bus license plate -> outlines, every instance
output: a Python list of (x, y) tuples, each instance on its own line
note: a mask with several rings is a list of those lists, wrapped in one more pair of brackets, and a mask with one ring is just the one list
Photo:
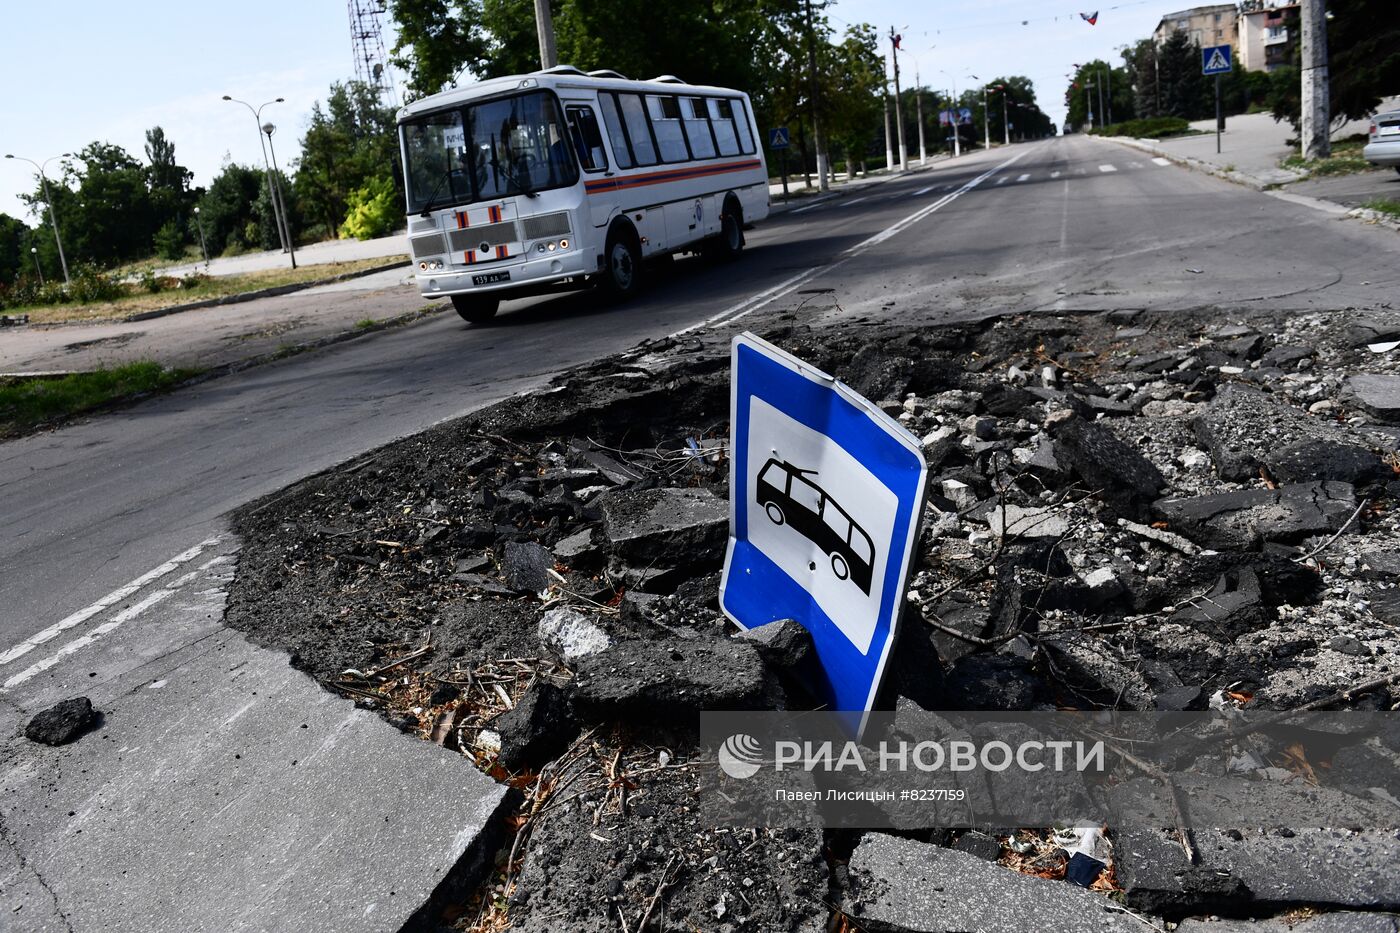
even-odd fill
[(474, 275), (472, 279), (474, 285), (478, 286), (482, 285), (510, 280), (510, 272), (507, 270), (484, 274)]

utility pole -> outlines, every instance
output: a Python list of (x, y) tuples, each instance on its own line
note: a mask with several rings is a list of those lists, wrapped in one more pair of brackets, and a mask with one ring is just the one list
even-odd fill
[(984, 110), (984, 148), (990, 151), (990, 124), (988, 100), (988, 89), (986, 83), (983, 86)]
[(900, 171), (908, 171), (907, 150), (905, 140), (904, 125), (902, 119), (902, 105), (900, 97), (899, 69), (897, 56), (900, 46), (901, 36), (895, 33), (894, 27), (890, 26), (890, 37), (892, 48), (893, 73), (895, 89), (895, 116), (899, 153), (898, 151)]
[(1301, 142), (1302, 156), (1306, 159), (1324, 158), (1330, 155), (1330, 124), (1329, 75), (1325, 5), (1325, 0), (1302, 0), (1300, 12), (1302, 32)]
[(817, 70), (817, 64), (811, 0), (805, 0), (805, 5), (809, 67), (809, 93), (814, 147), (816, 151), (817, 172), (819, 177), (819, 190), (824, 193), (830, 190), (827, 167), (828, 161), (824, 138), (820, 126), (819, 118)]
[(884, 97), (884, 133), (886, 157), (886, 166), (887, 170), (893, 169), (893, 154), (891, 128), (890, 99), (889, 98), (888, 89), (886, 86)]
[(1103, 96), (1103, 82), (1096, 82), (1096, 87), (1098, 99), (1100, 106), (1099, 113), (1101, 120), (1105, 113), (1105, 110)]
[(916, 68), (916, 117), (918, 125), (918, 133), (920, 156), (919, 154), (919, 163), (922, 167), (927, 161), (927, 153), (925, 139), (924, 119), (922, 112), (922, 86), (920, 77)]
[(1107, 108), (1105, 112), (1106, 118), (1106, 125), (1113, 125), (1111, 78), (1112, 64), (1107, 64), (1105, 72), (1105, 78), (1107, 90)]
[(953, 133), (954, 158), (960, 157), (960, 129), (961, 109), (959, 105), (959, 99), (956, 92), (956, 77), (945, 71), (941, 71), (941, 73), (950, 78), (952, 91), (950, 97), (950, 105), (949, 109), (950, 123)]
[(558, 64), (555, 46), (554, 32), (549, 0), (534, 0), (534, 9), (537, 28), (541, 63), (542, 69), (552, 68)]
[(1094, 86), (1094, 82), (1085, 82), (1086, 112), (1087, 110), (1087, 129), (1091, 131), (1094, 127), (1094, 115), (1092, 107), (1092, 96), (1090, 91)]

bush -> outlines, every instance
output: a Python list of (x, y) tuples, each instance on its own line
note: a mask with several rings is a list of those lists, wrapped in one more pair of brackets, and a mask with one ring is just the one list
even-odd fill
[(348, 199), (348, 213), (340, 228), (341, 235), (363, 240), (384, 236), (392, 232), (403, 214), (392, 179), (386, 177), (370, 179), (365, 185), (351, 193)]
[(1090, 131), (1092, 135), (1113, 136), (1127, 136), (1137, 138), (1148, 138), (1152, 139), (1184, 134), (1190, 132), (1189, 122), (1181, 117), (1165, 116), (1143, 119), (1138, 119), (1096, 128)]
[(90, 264), (79, 264), (74, 270), (69, 295), (75, 302), (84, 303), (113, 300), (124, 295), (125, 291), (121, 283), (111, 276), (103, 273)]
[(154, 245), (158, 253), (162, 258), (173, 261), (178, 261), (184, 257), (186, 241), (184, 225), (172, 219), (161, 226), (154, 236)]

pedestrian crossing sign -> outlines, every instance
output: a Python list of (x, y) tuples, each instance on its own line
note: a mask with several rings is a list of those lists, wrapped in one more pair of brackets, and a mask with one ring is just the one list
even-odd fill
[(784, 126), (770, 128), (768, 136), (769, 138), (769, 148), (773, 150), (787, 149), (790, 145), (790, 137), (788, 128)]
[(1206, 76), (1228, 73), (1232, 70), (1231, 59), (1231, 45), (1215, 46), (1201, 49), (1202, 59), (1202, 74)]

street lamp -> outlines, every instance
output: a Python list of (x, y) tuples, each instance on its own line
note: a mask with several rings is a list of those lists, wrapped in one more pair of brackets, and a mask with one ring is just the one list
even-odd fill
[(30, 159), (9, 154), (4, 155), (6, 159), (16, 159), (30, 163), (38, 169), (44, 194), (53, 228), (65, 282), (65, 285), (71, 284), (53, 204), (46, 178), (45, 168), (49, 161), (58, 158), (70, 158), (72, 153), (63, 153), (59, 156), (55, 156), (45, 160), (42, 165)]
[(255, 108), (248, 102), (223, 95), (222, 100), (243, 104), (254, 116), (261, 150), (264, 162), (270, 200), (273, 208), (280, 241), (283, 251), (287, 250), (280, 212), (273, 186), (272, 170), (268, 160), (267, 148), (264, 142), (260, 114), (262, 109), (270, 104), (284, 102), (284, 98), (280, 97), (262, 104)]
[(45, 282), (41, 267), (37, 255), (37, 248), (31, 246), (30, 251), (35, 263), (37, 272), (40, 279), (41, 287), (45, 286)]
[(263, 123), (261, 128), (268, 141), (268, 148), (271, 155), (273, 172), (274, 188), (280, 210), (285, 240), (293, 269), (296, 268), (293, 237), (290, 225), (290, 219), (281, 190), (280, 171), (277, 166), (272, 138), (277, 128), (271, 123)]
[(954, 148), (954, 157), (960, 157), (960, 110), (958, 106), (958, 98), (956, 90), (956, 76), (940, 69), (941, 74), (950, 78), (952, 90), (952, 103), (950, 107), (950, 121), (953, 130)]
[(209, 269), (210, 262), (200, 216), (200, 208), (196, 205), (193, 209), (200, 238), (202, 254), (203, 254), (207, 273)]

